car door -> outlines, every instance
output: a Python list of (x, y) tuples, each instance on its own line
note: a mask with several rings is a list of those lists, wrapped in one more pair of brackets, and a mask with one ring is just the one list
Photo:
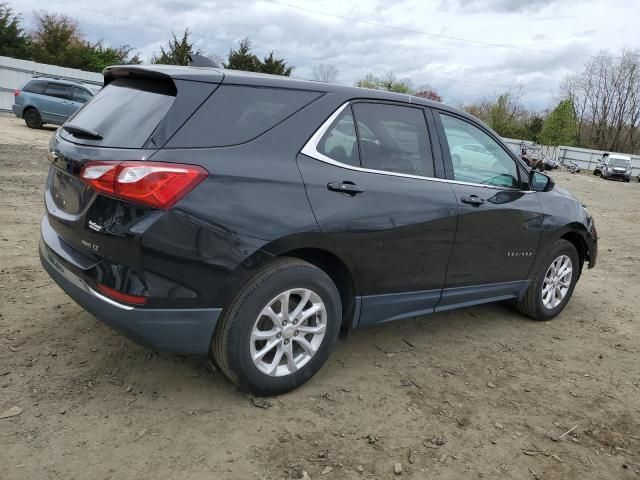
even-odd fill
[(72, 92), (70, 101), (68, 105), (68, 116), (72, 115), (88, 101), (92, 96), (90, 92), (86, 89), (78, 86), (74, 86)]
[[(529, 190), (526, 172), (504, 146), (486, 129), (464, 117), (441, 111), (435, 114), (443, 148), (446, 174), (455, 193), (459, 212), (456, 236), (447, 272), (445, 287), (438, 309), (445, 309), (467, 303), (513, 297), (524, 288), (536, 254), (541, 236), (542, 215), (540, 203), (535, 192)], [(449, 148), (462, 143), (478, 147), (458, 150), (461, 154), (460, 162), (452, 162), (448, 154)]]
[[(435, 132), (431, 133), (427, 127), (427, 117), (435, 130), (430, 112), (420, 108), (395, 104), (360, 101), (345, 105), (330, 117), (305, 146), (298, 157), (298, 164), (304, 180), (309, 200), (320, 228), (338, 248), (350, 256), (357, 268), (362, 291), (358, 292), (361, 303), (360, 325), (373, 324), (393, 319), (432, 312), (440, 298), (455, 232), (457, 211), (456, 200), (449, 184), (435, 179), (436, 172), (444, 172), (439, 153), (439, 145)], [(432, 138), (438, 153), (434, 156)]]
[(69, 105), (71, 101), (71, 85), (54, 82), (49, 82), (43, 92), (40, 102), (40, 111), (44, 122), (60, 124), (65, 122), (69, 115)]

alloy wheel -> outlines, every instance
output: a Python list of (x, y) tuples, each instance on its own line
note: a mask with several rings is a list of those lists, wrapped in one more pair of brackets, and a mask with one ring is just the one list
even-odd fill
[(563, 301), (567, 294), (571, 285), (572, 273), (573, 272), (571, 259), (566, 255), (561, 255), (553, 261), (546, 272), (542, 287), (542, 300), (543, 304), (546, 308), (551, 310), (557, 307)]
[(285, 291), (273, 298), (263, 309), (256, 320), (251, 332), (250, 345), (250, 354), (255, 366), (262, 372), (270, 376), (283, 376), (292, 374), (306, 365), (314, 356), (322, 343), (327, 328), (327, 315), (325, 305), (317, 293), (305, 288), (298, 288)]

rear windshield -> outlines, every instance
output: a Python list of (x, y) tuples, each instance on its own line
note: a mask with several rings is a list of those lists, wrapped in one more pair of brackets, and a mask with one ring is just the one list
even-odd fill
[(164, 117), (172, 105), (176, 94), (175, 86), (169, 81), (165, 82), (145, 79), (116, 79), (103, 88), (84, 105), (67, 123), (76, 126), (95, 131), (101, 136), (102, 140), (97, 140), (75, 136), (63, 130), (61, 134), (70, 141), (77, 143), (107, 147), (132, 148), (141, 148)]
[(320, 96), (320, 92), (275, 88), (223, 85), (201, 106), (191, 118), (176, 134), (166, 146), (170, 148), (182, 148), (217, 147), (237, 145), (254, 139), (284, 120)]

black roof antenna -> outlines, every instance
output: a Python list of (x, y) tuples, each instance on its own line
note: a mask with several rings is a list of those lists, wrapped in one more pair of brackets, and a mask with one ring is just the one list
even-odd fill
[(209, 67), (218, 68), (221, 66), (209, 58), (199, 54), (190, 53), (188, 56), (189, 61), (187, 66), (194, 67)]

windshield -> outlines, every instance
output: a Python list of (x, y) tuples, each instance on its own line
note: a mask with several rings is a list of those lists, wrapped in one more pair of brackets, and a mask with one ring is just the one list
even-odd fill
[(609, 162), (609, 166), (614, 167), (629, 167), (631, 163), (630, 160), (627, 159), (611, 158)]

